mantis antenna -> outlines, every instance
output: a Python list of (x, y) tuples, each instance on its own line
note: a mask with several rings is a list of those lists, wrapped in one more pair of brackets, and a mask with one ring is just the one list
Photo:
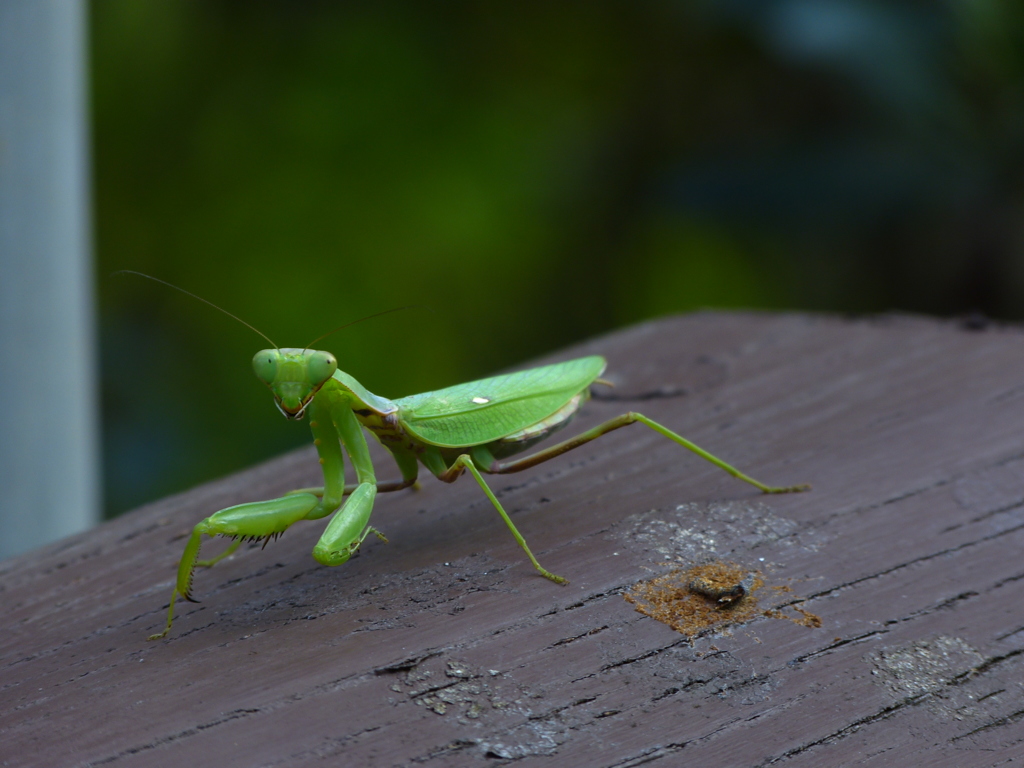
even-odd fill
[(275, 342), (252, 325), (228, 311), (213, 303), (189, 291), (171, 283), (144, 273), (132, 270), (119, 270), (112, 273), (113, 275), (124, 274), (130, 274), (142, 277), (164, 285), (179, 291), (189, 296), (214, 308), (237, 321), (252, 330), (270, 343), (275, 349), (279, 349)]
[[(139, 276), (164, 285), (181, 292), (223, 313), (247, 327), (269, 342), (276, 349), (280, 349), (272, 339), (249, 323), (219, 306), (189, 291), (162, 279), (147, 274), (132, 270), (119, 270), (112, 273), (113, 275), (128, 274)], [(424, 305), (409, 305), (379, 312), (345, 323), (321, 335), (305, 346), (303, 350), (308, 350), (315, 344), (333, 333), (364, 321), (392, 313), (417, 308), (432, 310)]]
[(306, 345), (303, 349), (306, 350), (311, 349), (313, 345), (336, 332), (356, 324), (385, 315), (396, 312), (412, 309), (427, 309), (431, 312), (430, 308), (423, 305), (408, 305), (375, 313), (341, 325), (321, 335)]

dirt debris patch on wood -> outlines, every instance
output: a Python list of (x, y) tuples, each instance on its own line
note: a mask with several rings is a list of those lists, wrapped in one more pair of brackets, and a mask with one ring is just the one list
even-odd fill
[[(689, 637), (694, 637), (708, 630), (745, 623), (759, 616), (786, 619), (810, 628), (821, 627), (821, 618), (795, 605), (788, 606), (800, 614), (796, 617), (786, 613), (777, 606), (761, 607), (766, 585), (760, 572), (752, 571), (736, 563), (714, 561), (683, 569), (677, 569), (667, 574), (637, 584), (624, 594), (624, 598), (635, 606), (637, 611), (666, 624), (676, 631)], [(777, 595), (793, 591), (787, 586), (768, 588)]]

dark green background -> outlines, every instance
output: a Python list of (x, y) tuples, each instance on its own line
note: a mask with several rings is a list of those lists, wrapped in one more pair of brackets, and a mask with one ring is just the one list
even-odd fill
[(306, 426), (284, 422), (250, 369), (250, 356), (265, 344), (250, 330), (173, 290), (112, 271), (133, 268), (172, 281), (236, 313), (284, 346), (300, 346), (343, 322), (408, 303), (428, 306), (365, 322), (323, 343), (370, 390), (394, 397), (468, 380), (600, 332), (658, 315), (711, 306), (866, 312), (899, 309), (947, 315), (977, 312), (1008, 320), (1024, 316), (1024, 163), (1024, 3), (730, 0), (719, 2), (186, 2), (182, 0), (93, 0), (91, 37), (98, 292), (101, 326), (107, 508), (110, 515), (309, 441)]

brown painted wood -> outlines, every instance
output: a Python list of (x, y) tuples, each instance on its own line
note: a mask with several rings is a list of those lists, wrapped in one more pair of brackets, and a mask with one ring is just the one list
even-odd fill
[[(191, 525), (220, 507), (314, 483), (318, 470), (312, 451), (302, 451), (154, 504), (86, 533), (0, 564), (4, 615), (0, 651), (0, 759), (7, 766), (297, 766), (321, 763), (369, 766), (515, 764), (535, 766), (995, 765), (1024, 759), (1024, 334), (1014, 327), (969, 331), (950, 323), (900, 317), (853, 321), (797, 315), (699, 314), (640, 326), (566, 350), (560, 357), (606, 353), (617, 389), (588, 405), (571, 433), (631, 409), (646, 413), (768, 483), (813, 482), (810, 494), (765, 497), (640, 425), (621, 430), (538, 468), (491, 482), (543, 564), (573, 582), (562, 588), (536, 575), (476, 485), (468, 477), (449, 487), (426, 477), (421, 490), (380, 497), (374, 520), (392, 542), (369, 540), (360, 555), (339, 569), (320, 567), (309, 554), (322, 525), (303, 524), (263, 551), (251, 547), (196, 577), (197, 605), (184, 605), (167, 640), (147, 644), (145, 636), (161, 628), (176, 563)], [(765, 618), (691, 641), (635, 611), (621, 593), (636, 582), (707, 556), (744, 562), (793, 593), (775, 592), (822, 617), (821, 629)]]

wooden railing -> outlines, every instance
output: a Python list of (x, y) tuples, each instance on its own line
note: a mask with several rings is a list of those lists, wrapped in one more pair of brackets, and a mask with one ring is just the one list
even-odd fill
[[(991, 765), (1020, 754), (1024, 665), (1024, 335), (1016, 328), (963, 329), (955, 323), (903, 317), (849, 320), (815, 316), (708, 313), (659, 321), (597, 339), (557, 356), (605, 353), (616, 388), (599, 392), (567, 435), (629, 410), (644, 412), (766, 483), (812, 483), (811, 492), (767, 497), (640, 425), (621, 430), (523, 474), (488, 479), (543, 565), (572, 582), (561, 587), (537, 575), (474, 481), (464, 478), (450, 487), (426, 477), (420, 489), (380, 496), (373, 520), (391, 543), (369, 538), (358, 556), (339, 568), (320, 567), (309, 555), (323, 525), (298, 525), (263, 551), (252, 545), (195, 578), (196, 605), (185, 602), (167, 639), (147, 644), (146, 636), (161, 629), (178, 559), (191, 525), (221, 507), (316, 483), (318, 466), (308, 449), (135, 511), (94, 530), (0, 564), (4, 616), (0, 647), (0, 750), (5, 765), (482, 765), (484, 757), (542, 766), (664, 766), (845, 765), (879, 758), (891, 765)], [(689, 637), (637, 611), (623, 596), (639, 583), (674, 571), (717, 561), (756, 575), (758, 587)], [(693, 610), (695, 594), (681, 585), (679, 611)], [(388, 458), (379, 456), (380, 479), (390, 479)]]

